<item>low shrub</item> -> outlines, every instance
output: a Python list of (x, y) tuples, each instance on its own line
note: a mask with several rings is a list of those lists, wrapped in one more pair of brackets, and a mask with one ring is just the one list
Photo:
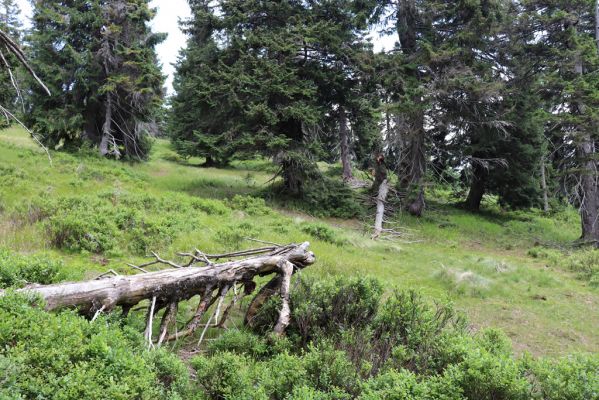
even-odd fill
[(535, 399), (550, 400), (578, 400), (595, 399), (599, 398), (599, 354), (590, 354), (588, 355), (576, 355), (556, 360), (547, 360), (531, 361), (529, 367), (534, 378), (533, 383), (533, 393)]
[(239, 210), (243, 211), (250, 215), (255, 216), (267, 215), (273, 212), (266, 204), (265, 199), (249, 196), (235, 195), (229, 202), (232, 209)]
[(79, 399), (148, 399), (179, 399), (191, 397), (188, 374), (184, 365), (174, 355), (162, 350), (149, 352), (141, 334), (136, 330), (120, 326), (118, 322), (102, 317), (92, 323), (72, 312), (49, 313), (31, 305), (39, 300), (9, 293), (0, 298), (0, 365), (4, 366), (0, 373), (0, 382), (5, 381), (1, 386), (10, 385), (10, 398)]
[(316, 216), (321, 217), (334, 217), (348, 219), (360, 216), (364, 211), (363, 207), (356, 198), (355, 193), (344, 183), (337, 180), (326, 177), (322, 177), (322, 179), (312, 181), (306, 185), (303, 197), (303, 202), (307, 211)]
[(340, 234), (334, 230), (334, 229), (323, 223), (313, 223), (303, 222), (300, 227), (301, 231), (311, 236), (316, 239), (339, 246), (344, 244), (347, 242), (344, 238), (340, 237)]
[(197, 219), (199, 213), (223, 215), (231, 211), (222, 201), (199, 199), (188, 196), (175, 194), (159, 197), (146, 194), (130, 194), (114, 191), (96, 195), (50, 198), (40, 197), (16, 212), (21, 220), (33, 222), (41, 221), (48, 233), (50, 243), (59, 248), (75, 252), (106, 253), (116, 255), (125, 248), (121, 243), (127, 243), (126, 248), (133, 254), (144, 255), (150, 251), (168, 247), (179, 234), (196, 229), (200, 224)]
[(228, 399), (267, 400), (268, 398), (263, 389), (259, 384), (260, 372), (255, 363), (251, 358), (243, 355), (226, 352), (220, 352), (211, 357), (197, 357), (193, 358), (191, 364), (196, 372), (196, 381), (198, 385), (202, 390), (205, 399), (217, 400), (224, 399)]
[(0, 288), (21, 287), (31, 283), (48, 284), (57, 282), (64, 276), (64, 266), (61, 261), (55, 260), (42, 255), (22, 255), (0, 248)]
[(261, 230), (253, 224), (249, 222), (242, 222), (240, 223), (234, 223), (228, 224), (218, 229), (215, 234), (216, 241), (224, 245), (227, 250), (231, 250), (238, 249), (243, 242), (248, 238), (257, 237)]
[(599, 287), (599, 250), (595, 249), (590, 249), (582, 251), (573, 254), (563, 260), (563, 265), (570, 270), (579, 274), (581, 278), (589, 282), (592, 286)]
[(287, 194), (284, 188), (280, 185), (274, 185), (263, 191), (262, 195), (275, 201), (283, 205), (288, 209), (296, 209), (317, 217), (331, 217), (347, 219), (359, 217), (363, 215), (365, 211), (357, 196), (351, 188), (339, 180), (320, 175), (316, 178), (309, 179), (303, 186), (303, 194), (299, 197), (294, 197)]

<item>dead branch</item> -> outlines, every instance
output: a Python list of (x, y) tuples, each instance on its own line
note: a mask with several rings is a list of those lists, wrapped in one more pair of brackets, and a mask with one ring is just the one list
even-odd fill
[(19, 62), (45, 91), (50, 97), (51, 92), (43, 82), (37, 75), (26, 59), (25, 55), (23, 51), (18, 44), (11, 39), (6, 33), (0, 30), (0, 44), (4, 45), (8, 52), (12, 54), (16, 57)]
[[(19, 290), (36, 294), (45, 300), (45, 308), (49, 310), (76, 307), (84, 314), (94, 318), (103, 312), (109, 312), (116, 307), (122, 307), (124, 313), (144, 300), (149, 300), (150, 304), (147, 308), (145, 337), (151, 347), (155, 344), (152, 338), (154, 317), (161, 309), (165, 309), (160, 325), (157, 345), (191, 335), (201, 326), (205, 328), (200, 339), (200, 343), (209, 326), (222, 327), (232, 307), (239, 298), (235, 285), (240, 284), (244, 286), (244, 295), (252, 293), (256, 286), (253, 278), (273, 274), (277, 275), (255, 297), (250, 306), (244, 320), (251, 321), (261, 306), (272, 294), (281, 293), (282, 306), (275, 330), (279, 334), (283, 333), (290, 319), (289, 300), (290, 279), (294, 272), (314, 263), (315, 259), (313, 253), (308, 251), (309, 243), (302, 243), (245, 250), (226, 254), (205, 255), (206, 259), (242, 257), (250, 254), (250, 257), (217, 264), (204, 265), (206, 261), (200, 258), (201, 266), (184, 267), (162, 258), (155, 253), (153, 263), (160, 263), (172, 267), (167, 269), (130, 275), (113, 275), (85, 282), (71, 282), (49, 285), (32, 285)], [(199, 296), (200, 300), (193, 316), (181, 330), (176, 325), (177, 303)], [(226, 295), (231, 287), (236, 294), (219, 320), (221, 309)], [(208, 322), (202, 325), (202, 319), (218, 299), (218, 303)], [(175, 333), (168, 335), (170, 326), (175, 327)], [(141, 269), (138, 265), (130, 267)], [(4, 294), (0, 289), (0, 296)]]

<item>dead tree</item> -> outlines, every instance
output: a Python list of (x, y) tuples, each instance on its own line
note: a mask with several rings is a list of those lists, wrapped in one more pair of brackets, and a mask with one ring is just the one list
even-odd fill
[[(134, 306), (147, 299), (150, 303), (147, 311), (145, 336), (151, 346), (193, 334), (201, 326), (205, 327), (202, 337), (209, 326), (222, 326), (233, 304), (242, 296), (252, 293), (256, 286), (253, 278), (274, 274), (274, 278), (265, 286), (271, 289), (266, 292), (262, 289), (248, 308), (246, 321), (252, 320), (259, 308), (258, 303), (262, 304), (269, 297), (279, 293), (282, 303), (277, 323), (273, 331), (281, 335), (289, 323), (290, 316), (289, 301), (290, 276), (296, 271), (314, 263), (314, 254), (308, 250), (309, 242), (301, 244), (275, 245), (225, 254), (205, 254), (199, 250), (179, 255), (190, 258), (186, 264), (180, 264), (164, 259), (154, 252), (154, 260), (145, 264), (133, 267), (144, 272), (134, 275), (123, 276), (113, 272), (111, 276), (102, 275), (100, 279), (83, 282), (71, 282), (48, 285), (26, 287), (18, 291), (38, 294), (45, 300), (45, 309), (77, 308), (82, 313), (94, 319), (100, 314), (121, 307), (125, 315)], [(199, 302), (193, 315), (181, 329), (175, 325), (179, 302), (191, 299), (199, 295)], [(165, 309), (159, 327), (158, 339), (153, 340), (154, 317), (161, 309)], [(230, 291), (235, 295), (219, 320), (223, 302)], [(166, 265), (171, 268), (150, 272), (144, 269), (153, 264)], [(202, 319), (214, 303), (218, 303), (207, 323), (202, 326)], [(212, 260), (239, 258), (244, 258), (216, 264)]]
[(374, 230), (372, 237), (374, 239), (378, 238), (381, 234), (383, 230), (383, 225), (385, 210), (385, 205), (389, 189), (388, 182), (386, 178), (379, 184), (378, 195), (376, 201), (376, 210)]
[(350, 143), (348, 124), (346, 112), (344, 108), (340, 106), (339, 109), (339, 125), (340, 145), (340, 149), (342, 166), (343, 174), (342, 172), (343, 180), (347, 182), (353, 178), (351, 163), (350, 148)]

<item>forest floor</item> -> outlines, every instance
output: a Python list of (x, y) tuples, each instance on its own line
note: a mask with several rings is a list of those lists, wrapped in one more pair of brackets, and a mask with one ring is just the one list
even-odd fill
[[(599, 288), (594, 288), (559, 262), (567, 259), (570, 245), (580, 233), (576, 210), (566, 210), (547, 216), (538, 211), (518, 212), (503, 211), (489, 198), (482, 213), (470, 214), (453, 205), (446, 192), (430, 190), (427, 215), (419, 219), (400, 214), (395, 223), (407, 236), (401, 240), (371, 240), (367, 226), (371, 221), (328, 219), (317, 218), (278, 203), (270, 205), (274, 210), (234, 210), (220, 214), (199, 211), (196, 215), (177, 215), (177, 209), (168, 209), (168, 220), (180, 218), (185, 221), (166, 233), (170, 236), (152, 248), (165, 258), (196, 247), (206, 251), (214, 251), (253, 246), (242, 238), (246, 236), (279, 243), (310, 240), (318, 262), (301, 273), (307, 276), (374, 276), (388, 288), (397, 287), (416, 289), (433, 299), (450, 300), (467, 315), (473, 330), (483, 327), (499, 327), (510, 336), (518, 353), (530, 352), (536, 355), (556, 356), (578, 352), (599, 352)], [(228, 169), (199, 168), (200, 160), (182, 160), (170, 148), (167, 141), (157, 140), (147, 163), (126, 163), (98, 158), (90, 152), (71, 154), (52, 152), (52, 163), (21, 129), (11, 128), (0, 133), (0, 246), (24, 253), (42, 253), (63, 259), (70, 272), (69, 279), (89, 278), (111, 268), (124, 273), (133, 273), (124, 263), (144, 260), (124, 242), (117, 242), (111, 250), (101, 254), (61, 249), (48, 233), (50, 220), (23, 217), (32, 214), (34, 201), (79, 197), (85, 198), (131, 194), (175, 199), (200, 198), (222, 200), (227, 208), (233, 196), (251, 194), (263, 190), (273, 174), (271, 166), (263, 161), (238, 162)]]

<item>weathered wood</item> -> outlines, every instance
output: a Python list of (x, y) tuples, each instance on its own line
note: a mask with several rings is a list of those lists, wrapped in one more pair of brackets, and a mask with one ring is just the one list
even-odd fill
[(344, 108), (340, 106), (339, 109), (339, 128), (340, 144), (340, 148), (342, 167), (342, 176), (344, 181), (350, 181), (353, 177), (351, 163), (350, 145), (350, 141), (347, 116)]
[(389, 189), (388, 183), (387, 179), (384, 179), (379, 186), (378, 195), (376, 201), (376, 208), (375, 223), (374, 232), (372, 236), (373, 240), (374, 239), (378, 238), (381, 234), (383, 230), (383, 225), (385, 209), (385, 203), (388, 195)]
[(156, 296), (158, 304), (167, 304), (172, 301), (186, 300), (200, 293), (208, 286), (217, 287), (251, 280), (255, 277), (280, 272), (280, 267), (286, 260), (299, 269), (312, 264), (315, 260), (313, 253), (308, 250), (309, 243), (303, 243), (279, 254), (269, 254), (202, 267), (193, 267), (163, 270), (127, 276), (120, 275), (105, 279), (80, 282), (71, 282), (48, 285), (26, 287), (18, 291), (36, 293), (45, 300), (47, 311), (68, 307), (76, 307), (82, 310), (96, 310), (103, 306), (106, 312), (117, 306), (133, 305)]

